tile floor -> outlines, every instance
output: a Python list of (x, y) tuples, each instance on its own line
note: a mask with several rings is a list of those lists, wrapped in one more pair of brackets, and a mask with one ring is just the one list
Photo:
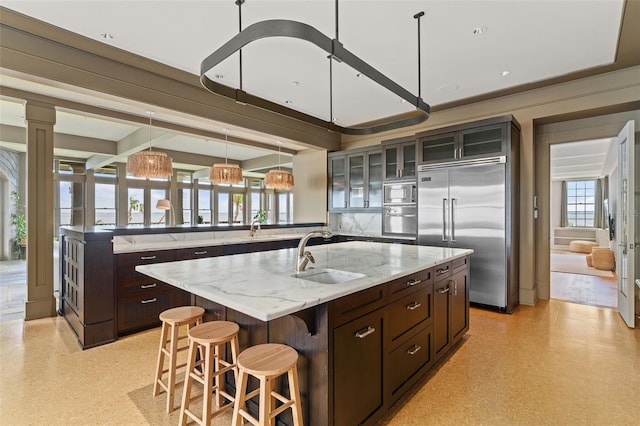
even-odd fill
[[(640, 425), (640, 329), (628, 330), (615, 310), (568, 303), (553, 300), (534, 307), (521, 306), (512, 316), (472, 308), (470, 330), (457, 350), (446, 363), (429, 375), (402, 399), (382, 423), (391, 426), (422, 425)], [(178, 421), (177, 410), (169, 415), (164, 412), (164, 398), (151, 396), (159, 328), (127, 337), (108, 345), (82, 351), (64, 320), (58, 317), (26, 322), (15, 320), (0, 323), (0, 424), (5, 425), (74, 425), (97, 424), (120, 425), (175, 425)], [(229, 425), (229, 416), (215, 419), (214, 425)]]

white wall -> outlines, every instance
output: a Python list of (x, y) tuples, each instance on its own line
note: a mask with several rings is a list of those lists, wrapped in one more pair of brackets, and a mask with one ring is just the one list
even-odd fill
[(562, 181), (559, 180), (551, 182), (550, 195), (550, 223), (551, 229), (561, 226), (561, 216), (562, 194)]
[(327, 151), (305, 150), (297, 153), (293, 158), (293, 165), (294, 185), (293, 192), (294, 196), (293, 219), (294, 223), (327, 222)]

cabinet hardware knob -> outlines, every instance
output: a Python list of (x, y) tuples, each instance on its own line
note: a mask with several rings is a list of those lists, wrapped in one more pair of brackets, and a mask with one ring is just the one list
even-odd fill
[(440, 294), (444, 294), (450, 291), (450, 288), (448, 287), (444, 288), (438, 290)]
[(423, 281), (419, 279), (415, 279), (406, 282), (406, 286), (413, 286), (418, 284), (422, 282)]
[(143, 260), (151, 260), (156, 259), (157, 256), (153, 255), (154, 256), (141, 256), (140, 259)]
[(153, 288), (157, 286), (157, 283), (154, 283), (146, 285), (141, 285), (140, 288), (143, 289)]
[(141, 300), (140, 304), (145, 304), (157, 302), (157, 298), (151, 298), (153, 299)]
[(421, 303), (419, 302), (414, 302), (406, 306), (406, 309), (409, 310), (414, 310), (420, 307), (421, 305)]
[(197, 255), (207, 254), (207, 253), (206, 249), (205, 251), (195, 251), (194, 254)]
[(361, 330), (355, 333), (355, 337), (357, 337), (361, 339), (366, 337), (370, 335), (376, 331), (376, 329), (375, 328), (371, 326), (367, 326), (367, 328), (363, 330)]
[(422, 349), (422, 347), (416, 344), (411, 348), (412, 349), (407, 350), (407, 354), (412, 355), (416, 354), (416, 353)]

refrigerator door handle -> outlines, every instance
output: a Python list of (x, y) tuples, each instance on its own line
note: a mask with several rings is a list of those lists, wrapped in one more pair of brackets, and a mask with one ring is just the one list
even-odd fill
[(455, 198), (451, 198), (451, 205), (450, 210), (451, 214), (450, 225), (450, 241), (454, 242), (456, 241), (455, 236), (455, 214), (457, 206), (457, 199)]
[(443, 201), (442, 208), (442, 239), (443, 243), (448, 241), (447, 236), (447, 198), (443, 198), (442, 201)]

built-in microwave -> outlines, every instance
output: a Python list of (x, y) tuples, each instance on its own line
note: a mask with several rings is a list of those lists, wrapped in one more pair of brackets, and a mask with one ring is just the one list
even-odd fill
[(383, 201), (385, 205), (412, 204), (416, 204), (416, 199), (417, 187), (416, 183), (410, 182), (406, 182), (402, 183), (391, 183), (383, 185), (384, 195)]

